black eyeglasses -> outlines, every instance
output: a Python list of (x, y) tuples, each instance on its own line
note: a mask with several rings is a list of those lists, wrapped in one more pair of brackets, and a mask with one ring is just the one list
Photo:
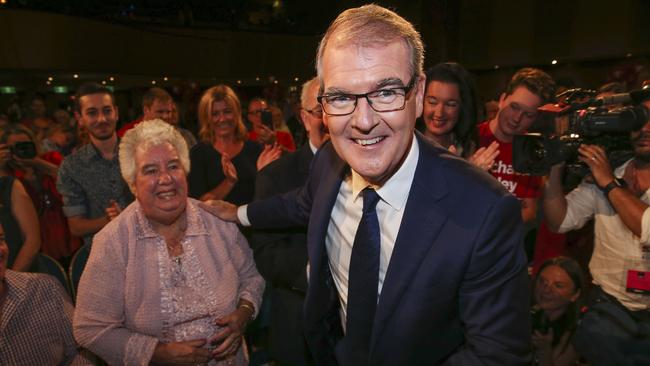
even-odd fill
[(353, 113), (356, 108), (357, 104), (359, 98), (366, 98), (371, 108), (377, 112), (390, 112), (404, 109), (407, 98), (410, 92), (418, 80), (418, 76), (413, 76), (408, 85), (403, 87), (393, 87), (380, 89), (361, 94), (329, 93), (318, 96), (317, 99), (323, 108), (324, 113), (333, 116), (344, 116)]

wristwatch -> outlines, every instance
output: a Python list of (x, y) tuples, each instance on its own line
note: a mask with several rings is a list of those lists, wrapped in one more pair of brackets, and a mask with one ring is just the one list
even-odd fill
[(601, 188), (601, 190), (605, 196), (607, 198), (609, 194), (613, 189), (618, 188), (625, 188), (627, 187), (627, 183), (623, 179), (617, 178), (615, 177), (613, 181), (608, 184), (604, 187)]

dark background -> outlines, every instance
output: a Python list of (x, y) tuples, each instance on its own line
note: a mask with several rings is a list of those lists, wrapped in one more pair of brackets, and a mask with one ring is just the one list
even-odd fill
[[(52, 0), (0, 0), (0, 110), (4, 110), (12, 98), (27, 100), (34, 91), (45, 94), (50, 108), (66, 100), (82, 81), (103, 82), (114, 88), (122, 111), (131, 110), (130, 114), (138, 114), (141, 93), (154, 84), (168, 89), (183, 104), (191, 105), (201, 89), (220, 83), (226, 83), (237, 88), (243, 99), (262, 93), (295, 94), (301, 83), (314, 75), (314, 57), (318, 41), (330, 22), (344, 9), (367, 3), (359, 1), (242, 0), (146, 1)], [(481, 100), (497, 98), (511, 74), (521, 66), (536, 66), (548, 71), (561, 85), (595, 88), (608, 81), (622, 81), (631, 89), (638, 88), (643, 80), (650, 79), (648, 70), (650, 51), (650, 0), (593, 1), (521, 0), (486, 1), (476, 0), (413, 0), (409, 1), (375, 1), (396, 11), (414, 24), (422, 34), (426, 49), (426, 67), (441, 61), (457, 61), (466, 66), (475, 76)]]

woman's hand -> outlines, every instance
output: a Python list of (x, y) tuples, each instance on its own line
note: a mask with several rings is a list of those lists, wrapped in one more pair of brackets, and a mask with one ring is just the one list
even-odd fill
[(210, 338), (208, 342), (213, 345), (218, 345), (217, 348), (212, 351), (212, 356), (219, 359), (235, 354), (239, 347), (248, 322), (252, 315), (249, 309), (245, 307), (240, 307), (226, 316), (224, 316), (215, 320), (215, 324), (223, 328)]
[(282, 152), (282, 149), (279, 144), (275, 143), (272, 145), (265, 145), (263, 150), (257, 160), (257, 170), (259, 171), (267, 165), (280, 157)]
[(258, 135), (258, 142), (263, 143), (261, 144), (270, 145), (276, 143), (276, 136), (275, 132), (271, 129), (264, 125), (260, 124), (257, 129), (256, 131)]
[(225, 154), (223, 154), (221, 159), (221, 163), (223, 172), (226, 180), (231, 183), (234, 184), (238, 181), (238, 176), (236, 168), (232, 162), (229, 155)]
[(166, 343), (158, 343), (154, 351), (151, 363), (155, 365), (193, 365), (207, 363), (211, 359), (210, 350), (201, 347), (206, 343), (206, 339), (198, 339), (189, 341)]
[(498, 151), (499, 145), (495, 140), (487, 147), (481, 147), (469, 158), (469, 162), (483, 170), (488, 171), (491, 169), (497, 156), (499, 155), (500, 151)]

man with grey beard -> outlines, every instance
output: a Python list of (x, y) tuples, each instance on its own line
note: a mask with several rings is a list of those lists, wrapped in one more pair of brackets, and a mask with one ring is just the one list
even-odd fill
[[(590, 294), (589, 309), (578, 326), (574, 341), (577, 351), (595, 365), (650, 364), (650, 130), (650, 117), (646, 124), (638, 131), (631, 132), (631, 140), (634, 151), (634, 157), (619, 167), (612, 167), (603, 148), (595, 145), (580, 145), (578, 158), (590, 168), (594, 183), (584, 182), (565, 196), (562, 190), (562, 165), (554, 166), (545, 185), (542, 206), (549, 226), (553, 231), (565, 232), (582, 227), (591, 217), (595, 219), (595, 231), (594, 250), (589, 266), (594, 285)], [(650, 99), (643, 102), (645, 108), (650, 108)]]

